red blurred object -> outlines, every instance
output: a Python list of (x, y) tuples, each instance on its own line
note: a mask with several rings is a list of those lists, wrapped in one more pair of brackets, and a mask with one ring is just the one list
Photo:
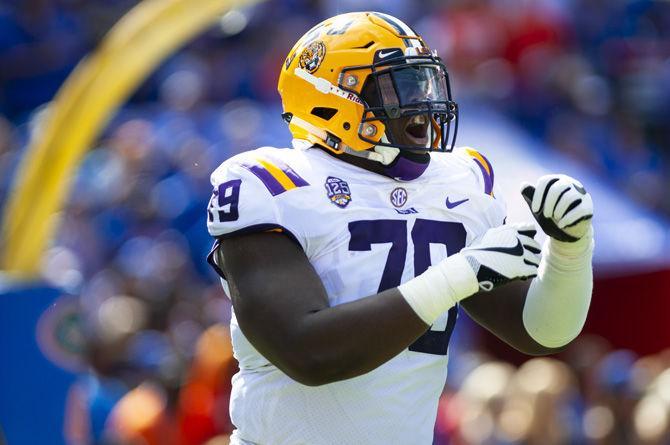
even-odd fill
[(237, 371), (236, 363), (232, 355), (232, 347), (227, 326), (216, 325), (211, 327), (203, 333), (197, 344), (194, 360), (187, 382), (180, 392), (178, 410), (178, 421), (180, 438), (179, 445), (198, 445), (213, 437), (222, 434), (230, 434), (233, 428), (229, 418), (228, 409), (232, 375)]
[[(594, 334), (606, 339), (612, 349), (629, 349), (641, 356), (658, 353), (670, 347), (670, 331), (667, 327), (667, 320), (670, 313), (670, 269), (656, 271), (635, 273), (626, 276), (595, 276), (593, 296), (588, 318), (582, 334)], [(514, 350), (489, 333), (482, 329), (482, 346), (494, 355), (517, 364), (525, 362), (529, 357)]]
[(535, 10), (531, 9), (514, 16), (514, 22), (508, 24), (508, 30), (509, 40), (504, 50), (504, 57), (516, 66), (524, 54), (535, 48), (542, 47), (550, 49), (556, 49), (564, 47), (567, 40), (565, 26), (558, 17), (545, 14)]
[(175, 424), (172, 417), (167, 409), (167, 402), (165, 394), (162, 388), (154, 384), (144, 383), (125, 395), (114, 408), (109, 418), (108, 425), (113, 441), (131, 445), (177, 445)]
[(670, 314), (670, 269), (613, 277), (596, 278), (592, 303), (584, 332), (597, 334), (607, 339), (614, 349), (630, 349), (641, 355), (657, 353), (670, 346), (670, 331), (667, 327), (667, 321)]

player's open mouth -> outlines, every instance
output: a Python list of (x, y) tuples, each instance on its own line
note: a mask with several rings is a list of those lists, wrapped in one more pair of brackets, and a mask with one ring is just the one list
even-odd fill
[(429, 122), (427, 116), (422, 114), (411, 117), (408, 121), (405, 127), (405, 132), (415, 143), (423, 145), (427, 142)]

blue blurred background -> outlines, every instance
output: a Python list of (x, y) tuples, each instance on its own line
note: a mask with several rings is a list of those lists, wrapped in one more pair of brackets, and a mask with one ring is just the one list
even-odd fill
[[(289, 147), (291, 137), (282, 119), (276, 83), (280, 65), (295, 41), (314, 24), (336, 13), (365, 9), (387, 12), (411, 24), (446, 61), (461, 110), (459, 144), (475, 146), (491, 159), (514, 221), (530, 218), (517, 192), (518, 183), (551, 171), (575, 175), (593, 194), (596, 207), (596, 288), (586, 332), (560, 359), (525, 359), (489, 337), (462, 315), (451, 351), (450, 375), (438, 416), (435, 443), (530, 444), (573, 443), (670, 443), (670, 331), (666, 325), (670, 307), (670, 97), (670, 1), (540, 0), (411, 1), (407, 0), (274, 0), (255, 7), (229, 12), (211, 29), (163, 63), (122, 108), (87, 155), (76, 177), (57, 238), (44, 257), (40, 287), (22, 290), (4, 279), (0, 305), (0, 427), (10, 444), (37, 443), (224, 443), (231, 428), (227, 412), (229, 377), (236, 369), (226, 342), (230, 305), (204, 259), (212, 243), (205, 228), (205, 207), (210, 196), (209, 173), (228, 156), (263, 145)], [(78, 62), (97, 45), (109, 28), (137, 2), (126, 0), (25, 0), (0, 3), (0, 204), (5, 202), (19, 161), (50, 100)]]

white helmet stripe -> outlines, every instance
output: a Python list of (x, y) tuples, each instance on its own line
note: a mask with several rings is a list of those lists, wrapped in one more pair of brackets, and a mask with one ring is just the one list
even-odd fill
[[(398, 33), (410, 37), (418, 37), (416, 33), (406, 24), (400, 20), (394, 17), (387, 14), (375, 12), (371, 14), (373, 14), (383, 19), (388, 23), (395, 28)], [(404, 39), (405, 43), (408, 47), (422, 47), (421, 41), (417, 38), (418, 39)]]
[(380, 16), (401, 30), (403, 34), (408, 36), (415, 37), (417, 36), (411, 28), (406, 24), (400, 20), (394, 17), (384, 13), (378, 13), (379, 17)]

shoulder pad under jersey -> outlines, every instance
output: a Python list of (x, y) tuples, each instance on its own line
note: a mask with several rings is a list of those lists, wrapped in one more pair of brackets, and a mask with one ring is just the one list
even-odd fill
[(243, 153), (227, 160), (212, 173), (211, 178), (213, 190), (208, 209), (208, 232), (215, 237), (230, 236), (239, 233), (270, 230), (285, 231), (292, 237), (299, 241), (298, 236), (285, 226), (285, 222), (277, 203), (277, 197), (310, 184), (292, 169), (282, 158), (281, 153), (284, 149), (259, 149)]

